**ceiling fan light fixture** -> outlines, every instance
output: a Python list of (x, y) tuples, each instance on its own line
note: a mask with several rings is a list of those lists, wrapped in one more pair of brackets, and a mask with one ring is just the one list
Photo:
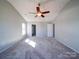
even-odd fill
[(40, 8), (40, 4), (39, 2), (37, 7), (36, 5), (36, 13), (32, 13), (32, 14), (36, 14), (36, 16), (34, 17), (41, 16), (42, 18), (46, 17), (44, 15), (48, 13), (50, 13), (50, 11), (44, 11), (42, 12)]
[(36, 14), (39, 16), (43, 15), (39, 12), (39, 13)]

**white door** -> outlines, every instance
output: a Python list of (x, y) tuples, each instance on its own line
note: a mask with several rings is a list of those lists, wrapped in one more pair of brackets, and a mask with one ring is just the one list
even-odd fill
[(47, 24), (47, 36), (49, 37), (53, 37), (53, 24)]

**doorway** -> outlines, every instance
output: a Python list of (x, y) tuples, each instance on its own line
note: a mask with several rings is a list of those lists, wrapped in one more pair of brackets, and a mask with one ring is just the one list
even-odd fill
[(55, 24), (47, 24), (47, 36), (50, 37), (56, 38), (55, 37)]
[(32, 24), (32, 36), (36, 36), (36, 25), (34, 24)]

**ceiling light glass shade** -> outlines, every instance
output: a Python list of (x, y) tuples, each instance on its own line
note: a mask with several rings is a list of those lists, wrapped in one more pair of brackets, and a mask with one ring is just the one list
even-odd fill
[(39, 13), (37, 13), (38, 16), (42, 16), (41, 15), (40, 11)]

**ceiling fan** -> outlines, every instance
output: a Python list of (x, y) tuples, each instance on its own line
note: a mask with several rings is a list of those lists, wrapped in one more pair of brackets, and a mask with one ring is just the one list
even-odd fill
[(49, 11), (41, 11), (40, 8), (40, 3), (38, 3), (38, 6), (36, 8), (36, 13), (29, 12), (32, 14), (36, 14), (35, 18), (36, 17), (41, 16), (42, 18), (46, 17), (43, 15), (51, 12)]

